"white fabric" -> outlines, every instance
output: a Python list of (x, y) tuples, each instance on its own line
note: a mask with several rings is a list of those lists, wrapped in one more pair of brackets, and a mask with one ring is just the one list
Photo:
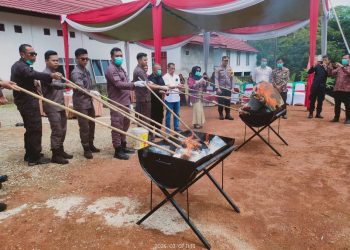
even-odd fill
[[(175, 74), (172, 76), (168, 73), (164, 75), (163, 78), (164, 81), (166, 86), (176, 86), (180, 84), (180, 80), (179, 76)], [(170, 90), (170, 94), (169, 95), (165, 97), (165, 101), (170, 102), (179, 102), (180, 100), (180, 95), (173, 91), (179, 91), (176, 87), (174, 90)]]
[[(295, 85), (293, 101), (293, 105), (304, 105), (305, 101), (305, 85), (303, 84), (297, 84)], [(303, 92), (298, 92), (298, 91), (302, 91)]]
[(117, 28), (127, 23), (133, 19), (145, 10), (149, 4), (148, 2), (146, 5), (129, 17), (120, 22), (109, 26), (103, 27), (91, 27), (83, 25), (80, 24), (70, 20), (67, 17), (67, 15), (62, 15), (61, 17), (61, 21), (62, 23), (66, 22), (72, 27), (77, 30), (84, 32), (97, 33), (109, 31)]
[(261, 40), (274, 38), (287, 35), (293, 33), (309, 24), (309, 20), (306, 20), (291, 26), (284, 28), (276, 30), (258, 33), (250, 34), (236, 34), (221, 32), (216, 32), (219, 34), (226, 36), (230, 38), (233, 38), (245, 41), (252, 40)]
[(253, 84), (247, 84), (245, 90), (244, 94), (247, 96), (250, 96), (252, 94), (253, 88), (254, 87)]
[(299, 83), (295, 85), (295, 92), (298, 91), (305, 91), (305, 84)]
[(257, 4), (264, 1), (265, 0), (238, 0), (231, 3), (226, 4), (218, 6), (206, 8), (185, 9), (178, 9), (178, 10), (189, 13), (193, 14), (204, 15), (219, 15), (228, 13), (244, 9)]
[(252, 76), (253, 81), (257, 83), (264, 82), (271, 82), (271, 79), (272, 71), (271, 67), (266, 66), (265, 68), (264, 68), (260, 66), (254, 69)]
[[(194, 36), (191, 37), (179, 43), (172, 45), (166, 46), (162, 46), (162, 51), (166, 51), (171, 50), (176, 48), (181, 47), (185, 45), (190, 41), (192, 40)], [(139, 42), (136, 42), (134, 43), (144, 48), (153, 50), (154, 48), (154, 46), (150, 46), (145, 44), (143, 44)]]

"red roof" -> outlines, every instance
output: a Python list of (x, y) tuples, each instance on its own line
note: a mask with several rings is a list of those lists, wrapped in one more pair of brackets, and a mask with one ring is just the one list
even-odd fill
[(95, 9), (114, 5), (123, 3), (121, 0), (44, 0), (46, 1), (38, 0), (0, 0), (0, 7), (10, 8), (39, 13), (54, 15), (68, 14), (73, 13)]
[[(211, 34), (210, 41), (210, 45), (214, 47), (221, 48), (230, 49), (240, 51), (258, 52), (259, 51), (245, 42), (240, 40), (231, 38), (221, 35), (215, 34)], [(197, 44), (203, 44), (203, 36), (196, 36), (188, 43)]]

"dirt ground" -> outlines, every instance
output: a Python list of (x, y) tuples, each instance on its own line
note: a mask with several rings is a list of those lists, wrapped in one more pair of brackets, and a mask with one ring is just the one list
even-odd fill
[[(224, 179), (224, 188), (241, 210), (240, 214), (235, 213), (209, 180), (204, 178), (189, 189), (191, 219), (215, 249), (350, 249), (350, 126), (330, 123), (333, 113), (331, 104), (325, 104), (324, 119), (307, 119), (304, 107), (290, 107), (288, 120), (281, 120), (281, 135), (289, 142), (288, 147), (271, 134), (271, 142), (284, 156), (278, 157), (260, 140), (256, 138), (239, 151), (231, 154), (225, 162)], [(65, 145), (66, 151), (75, 154), (69, 165), (62, 166), (51, 164), (45, 166), (29, 167), (23, 162), (23, 128), (13, 126), (21, 119), (14, 106), (0, 107), (0, 118), (2, 122), (0, 146), (0, 174), (9, 174), (9, 180), (0, 192), (0, 201), (8, 203), (8, 211), (0, 213), (0, 249), (202, 249), (203, 245), (170, 205), (165, 206), (154, 214), (139, 227), (135, 222), (149, 210), (150, 181), (141, 168), (136, 155), (128, 161), (114, 160), (109, 130), (97, 125), (96, 145), (102, 149), (101, 154), (95, 154), (93, 161), (84, 159), (79, 141), (77, 120), (69, 120), (67, 139)], [(218, 121), (215, 108), (205, 108), (207, 122), (202, 131), (235, 138), (237, 146), (243, 142), (244, 126), (235, 112), (235, 121)], [(49, 140), (50, 130), (47, 118), (43, 118), (43, 152), (49, 156)], [(192, 116), (190, 108), (182, 108), (181, 114), (189, 124)], [(186, 194), (179, 194), (176, 198), (186, 209)], [(154, 188), (153, 204), (164, 197)], [(212, 172), (220, 180), (220, 168)], [(109, 117), (103, 117), (99, 120), (109, 122)]]

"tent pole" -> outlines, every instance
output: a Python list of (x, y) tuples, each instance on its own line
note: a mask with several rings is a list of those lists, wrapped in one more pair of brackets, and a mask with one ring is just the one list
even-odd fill
[(162, 38), (162, 3), (160, 2), (159, 1), (157, 6), (157, 1), (154, 1), (152, 8), (152, 20), (154, 48), (155, 54), (155, 63), (161, 64), (161, 56)]
[[(319, 0), (310, 0), (310, 39), (309, 58), (309, 64), (310, 68), (314, 63), (316, 51), (318, 20)], [(310, 104), (309, 95), (310, 97), (311, 86), (314, 78), (314, 74), (310, 74), (307, 81), (307, 86), (305, 98), (305, 106), (309, 109)]]
[(205, 71), (208, 75), (208, 61), (209, 57), (210, 43), (210, 32), (204, 32), (203, 36), (204, 40), (203, 47), (204, 51), (203, 56), (204, 54), (204, 73)]
[(130, 45), (128, 41), (125, 41), (124, 44), (125, 55), (125, 59), (126, 65), (127, 73), (130, 77), (131, 74), (129, 73), (131, 73), (130, 70), (130, 50), (129, 45)]
[(324, 15), (321, 20), (321, 47), (322, 55), (326, 55), (327, 53), (327, 41), (328, 23), (328, 19), (327, 15)]
[(64, 44), (64, 53), (65, 59), (64, 57), (65, 66), (66, 78), (68, 79), (70, 78), (69, 65), (69, 48), (68, 31), (68, 26), (67, 22), (63, 21), (62, 24), (62, 29)]

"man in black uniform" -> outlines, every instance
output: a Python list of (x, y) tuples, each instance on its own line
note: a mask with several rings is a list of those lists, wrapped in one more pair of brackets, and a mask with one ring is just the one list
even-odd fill
[(327, 56), (318, 56), (317, 61), (315, 65), (309, 69), (308, 74), (310, 74), (315, 73), (313, 82), (311, 88), (310, 97), (310, 105), (308, 118), (313, 118), (313, 113), (315, 109), (315, 104), (317, 99), (317, 112), (315, 117), (318, 118), (323, 118), (321, 115), (323, 102), (325, 98), (326, 88), (326, 84), (328, 73), (327, 73), (329, 66), (329, 60)]
[[(73, 156), (66, 153), (63, 146), (66, 134), (67, 122), (67, 118), (65, 110), (61, 108), (54, 106), (44, 102), (43, 105), (43, 109), (48, 118), (50, 124), (51, 130), (51, 145), (52, 155), (51, 162), (61, 164), (67, 164), (69, 159), (73, 159)], [(49, 82), (42, 82), (42, 88), (43, 96), (46, 98), (64, 106), (64, 99), (65, 83), (60, 80), (52, 80)], [(58, 54), (54, 51), (50, 50), (45, 53), (45, 59), (46, 67), (43, 72), (48, 73), (52, 73), (57, 72), (59, 65)]]
[[(37, 99), (22, 92), (14, 91), (13, 94), (15, 103), (22, 117), (26, 131), (24, 135), (25, 153), (24, 159), (27, 161), (29, 166), (49, 163), (50, 159), (44, 157), (41, 153), (42, 148), (41, 144), (42, 136), (42, 124), (38, 98)], [(39, 80), (43, 82), (51, 82), (52, 79), (60, 80), (62, 76), (59, 72), (51, 73), (43, 73), (35, 71), (31, 66), (36, 60), (37, 54), (32, 46), (28, 44), (23, 44), (19, 47), (20, 59), (11, 67), (11, 81), (15, 82), (19, 86), (36, 94), (37, 90), (33, 80)]]
[[(163, 105), (153, 94), (151, 97), (151, 119), (161, 124), (163, 123), (164, 114)], [(153, 83), (161, 86), (165, 86), (164, 79), (163, 81), (161, 66), (158, 64), (154, 64), (153, 68), (152, 73), (148, 78), (149, 81), (153, 82)], [(166, 92), (160, 89), (156, 89), (158, 90), (154, 90), (157, 95), (162, 99), (163, 99), (163, 95)], [(151, 124), (157, 128), (161, 128), (162, 127), (154, 123)]]

